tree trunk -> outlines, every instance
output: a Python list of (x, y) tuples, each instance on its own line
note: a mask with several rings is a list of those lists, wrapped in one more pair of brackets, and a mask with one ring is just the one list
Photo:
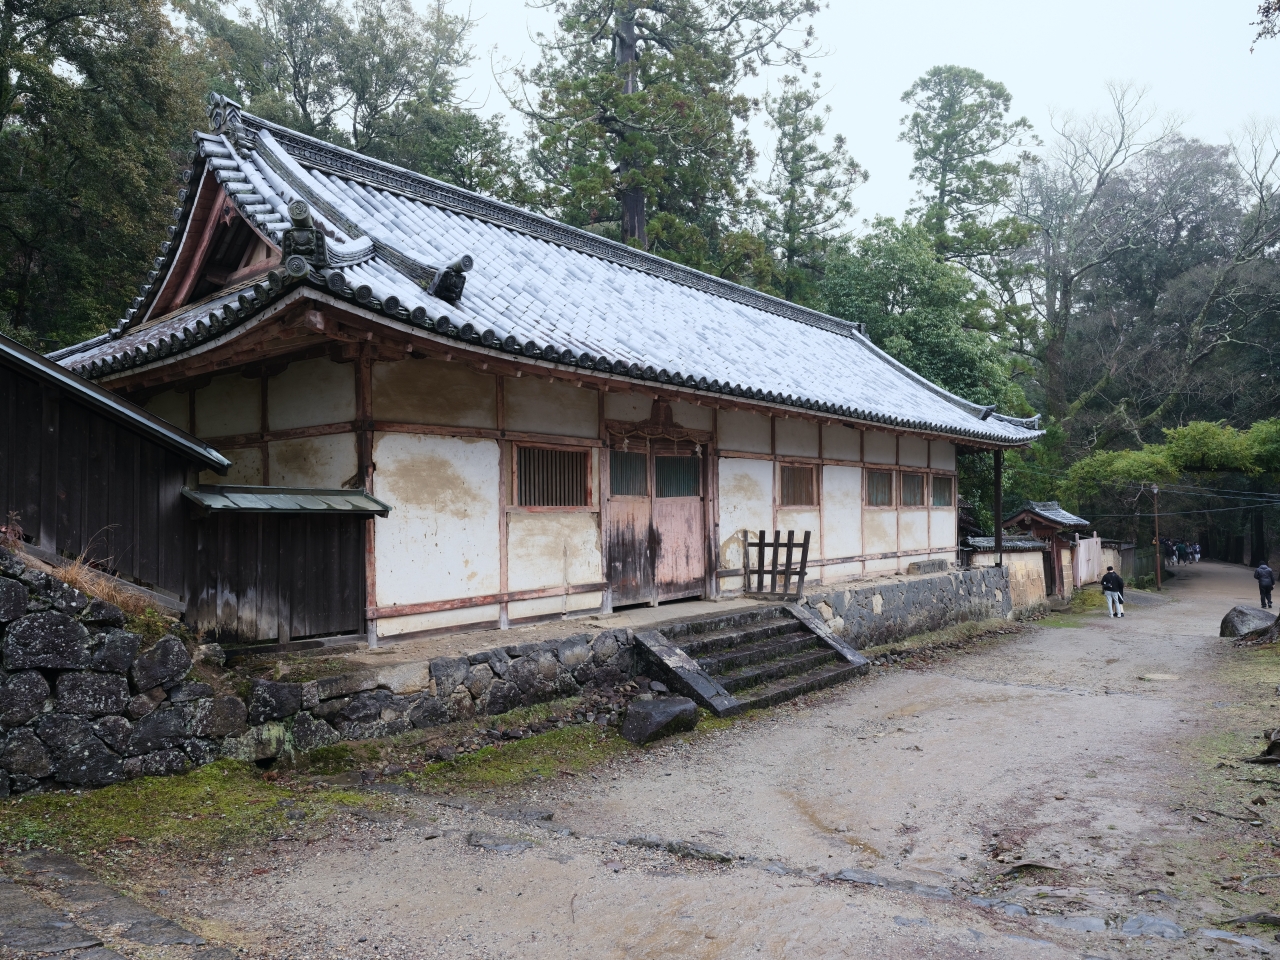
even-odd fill
[[(624, 94), (638, 93), (638, 46), (635, 25), (635, 5), (628, 4), (618, 13), (613, 39), (616, 66), (623, 81)], [(622, 210), (622, 241), (647, 250), (645, 192), (642, 187), (625, 185), (632, 168), (626, 160), (619, 164), (620, 176), (624, 183), (618, 197)]]

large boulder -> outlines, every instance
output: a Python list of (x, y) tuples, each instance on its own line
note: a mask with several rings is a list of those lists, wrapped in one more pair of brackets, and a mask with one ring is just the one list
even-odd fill
[(232, 736), (240, 736), (248, 729), (247, 711), (244, 703), (236, 696), (225, 695), (196, 701), (190, 706), (191, 719), (190, 732), (196, 737), (217, 739)]
[(128, 683), (124, 676), (118, 674), (75, 671), (61, 674), (56, 681), (55, 709), (61, 713), (92, 716), (123, 713), (130, 699)]
[(299, 684), (254, 679), (248, 707), (248, 718), (251, 725), (256, 726), (271, 720), (283, 719), (298, 713), (302, 707), (303, 687)]
[(628, 705), (625, 718), (620, 732), (625, 739), (637, 744), (645, 744), (676, 733), (693, 730), (699, 720), (695, 702), (685, 697), (668, 697), (654, 700), (634, 700)]
[(125, 623), (125, 616), (123, 611), (117, 606), (101, 599), (94, 598), (89, 601), (80, 617), (81, 621), (87, 624), (99, 627), (124, 628)]
[(29, 728), (21, 728), (10, 733), (0, 750), (0, 768), (4, 768), (12, 775), (38, 780), (49, 775), (52, 771), (50, 755), (46, 747)]
[(139, 635), (127, 632), (122, 629), (111, 629), (94, 637), (98, 645), (93, 655), (92, 668), (99, 671), (127, 674), (136, 659), (142, 639)]
[(84, 626), (66, 614), (51, 609), (26, 615), (11, 623), (6, 630), (3, 651), (3, 665), (6, 670), (45, 669), (86, 669), (91, 666), (92, 658), (90, 636)]
[(100, 787), (125, 780), (124, 760), (95, 737), (90, 737), (65, 750), (54, 754), (53, 775), (57, 781), (78, 786)]
[(0, 727), (16, 727), (21, 726), (40, 713), (51, 692), (48, 683), (40, 673), (34, 670), (10, 674), (0, 686)]
[(161, 638), (153, 647), (139, 656), (132, 665), (131, 674), (135, 687), (141, 693), (157, 687), (169, 687), (183, 679), (192, 666), (192, 660), (183, 643), (177, 638), (170, 635)]
[(1276, 616), (1260, 608), (1239, 605), (1232, 608), (1223, 618), (1220, 629), (1220, 637), (1240, 637), (1252, 632), (1270, 627), (1276, 621)]

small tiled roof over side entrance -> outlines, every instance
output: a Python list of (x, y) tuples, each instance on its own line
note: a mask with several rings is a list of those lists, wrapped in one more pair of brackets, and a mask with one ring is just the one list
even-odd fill
[(1052, 524), (1063, 527), (1089, 527), (1089, 521), (1072, 514), (1061, 507), (1057, 501), (1049, 501), (1047, 502), (1029, 502), (1009, 520), (1012, 520), (1021, 513), (1028, 512)]
[[(155, 297), (180, 254), (184, 213), (135, 304), (113, 333), (57, 354), (58, 361), (89, 377), (109, 377), (223, 337), (300, 286), (318, 288), (352, 302), (352, 307), (484, 347), (560, 364), (821, 412), (834, 416), (1005, 446), (1023, 445), (1039, 435), (1037, 422), (1002, 416), (933, 385), (874, 346), (853, 324), (759, 293), (528, 212), (324, 143), (243, 113), (233, 102), (215, 96), (210, 110), (213, 134), (198, 134), (190, 182), (204, 185), (210, 176), (261, 234), (280, 247), (291, 229), (290, 204), (305, 203), (326, 236), (325, 260), (297, 278), (278, 270), (242, 290), (228, 291), (163, 317), (152, 316)], [(466, 290), (451, 297), (440, 279), (450, 273)]]

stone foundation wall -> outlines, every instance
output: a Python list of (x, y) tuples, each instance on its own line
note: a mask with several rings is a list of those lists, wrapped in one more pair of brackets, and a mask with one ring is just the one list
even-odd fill
[(1015, 611), (1011, 594), (1008, 568), (978, 568), (907, 579), (893, 578), (831, 586), (826, 592), (808, 594), (803, 602), (822, 617), (832, 630), (860, 649), (960, 622), (996, 618), (1011, 618)]

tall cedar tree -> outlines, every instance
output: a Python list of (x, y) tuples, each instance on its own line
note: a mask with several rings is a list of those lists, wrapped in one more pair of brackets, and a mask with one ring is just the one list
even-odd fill
[(824, 275), (827, 258), (846, 220), (854, 211), (851, 196), (855, 187), (867, 180), (867, 172), (849, 155), (845, 137), (837, 135), (825, 150), (821, 142), (829, 106), (819, 109), (821, 97), (818, 79), (806, 88), (794, 75), (783, 79), (781, 94), (766, 99), (765, 110), (777, 137), (770, 175), (762, 191), (765, 201), (765, 239), (777, 262), (777, 286), (783, 298), (813, 306), (819, 299), (818, 287)]
[(745, 126), (753, 104), (737, 90), (741, 79), (765, 63), (798, 62), (812, 44), (812, 29), (799, 26), (818, 9), (818, 0), (551, 0), (533, 5), (556, 13), (555, 36), (538, 35), (543, 54), (537, 66), (513, 72), (519, 89), (508, 92), (514, 105), (530, 119), (532, 141), (531, 162), (543, 189), (543, 206), (554, 216), (701, 268), (751, 279), (768, 263), (763, 248), (738, 227), (750, 198), (746, 183), (755, 158)]
[(201, 82), (156, 0), (5, 0), (0, 28), (0, 276), (0, 325), (30, 342), (72, 342), (101, 331), (122, 314), (159, 245), (174, 199), (177, 150), (187, 150), (190, 130), (201, 118)]
[(445, 0), (436, 0), (420, 15), (408, 0), (316, 0), (256, 0), (255, 7), (236, 7), (221, 0), (177, 0), (179, 8), (189, 18), (192, 36), (209, 55), (219, 88), (265, 118), (463, 187), (506, 198), (520, 197), (524, 188), (519, 162), (498, 117), (481, 118), (457, 101), (458, 73), (474, 60), (469, 38), (475, 22), (468, 16), (451, 14)]

